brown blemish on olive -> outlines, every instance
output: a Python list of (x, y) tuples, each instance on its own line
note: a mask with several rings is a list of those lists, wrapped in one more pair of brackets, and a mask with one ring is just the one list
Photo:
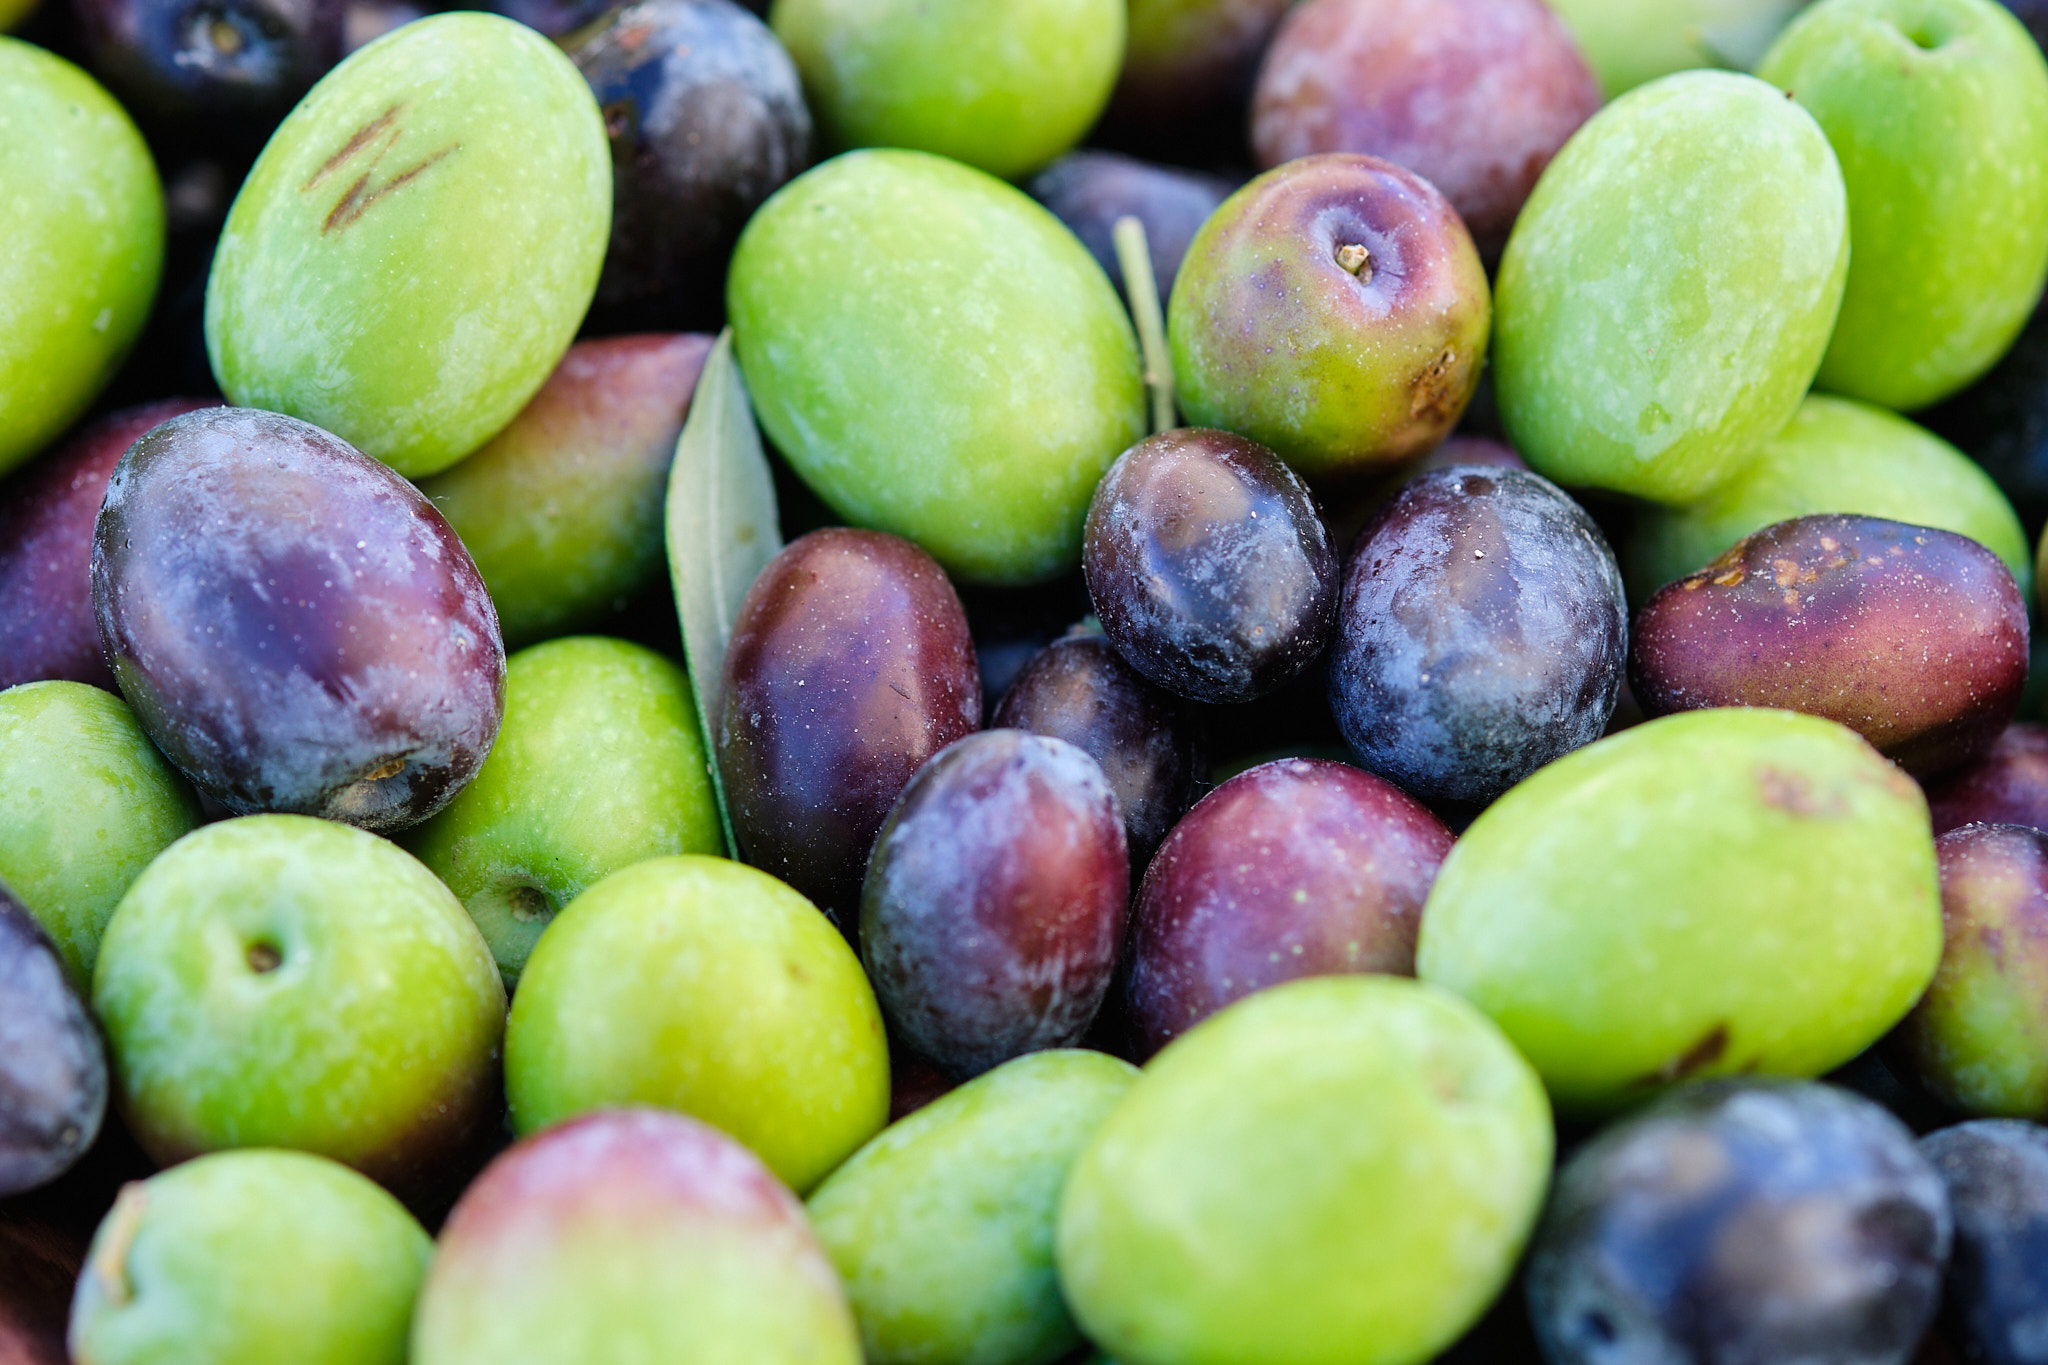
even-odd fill
[(1433, 422), (1449, 422), (1455, 418), (1462, 405), (1464, 367), (1454, 349), (1446, 348), (1426, 367), (1413, 386), (1410, 414), (1414, 418), (1426, 418)]
[(1848, 813), (1847, 804), (1838, 792), (1817, 794), (1810, 779), (1804, 773), (1790, 772), (1767, 765), (1759, 765), (1753, 773), (1762, 802), (1803, 818), (1839, 818)]
[(1639, 1087), (1668, 1085), (1692, 1076), (1712, 1066), (1725, 1055), (1730, 1039), (1728, 1024), (1718, 1023), (1686, 1050), (1635, 1083)]
[(404, 105), (396, 103), (358, 129), (319, 169), (302, 187), (302, 192), (310, 192), (381, 134), (394, 125)]
[[(367, 188), (378, 162), (373, 162), (371, 168), (355, 181), (323, 222), (322, 232), (344, 229), (361, 219), (376, 202), (398, 190), (459, 149), (459, 144), (450, 144), (374, 189)], [(395, 136), (385, 150), (397, 141)]]

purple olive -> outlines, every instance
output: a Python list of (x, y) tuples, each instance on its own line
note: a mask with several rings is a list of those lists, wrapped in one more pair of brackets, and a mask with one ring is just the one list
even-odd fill
[(1947, 1277), (1943, 1315), (1966, 1360), (1987, 1365), (2044, 1365), (2048, 1360), (2048, 1127), (2012, 1120), (1979, 1120), (1950, 1127), (1921, 1138), (1919, 1146), (1947, 1186), (1955, 1227), (1953, 1255)]
[(2025, 682), (2028, 652), (2027, 606), (2011, 573), (1989, 549), (1961, 535), (1872, 517), (1822, 514), (1776, 523), (1740, 541), (1706, 567), (1656, 592), (1635, 619), (1629, 671), (1635, 693), (1648, 715), (1725, 705), (1778, 707), (1826, 717), (1848, 726), (1916, 776), (1951, 767), (1986, 751), (2011, 719)]
[(1601, 89), (1570, 31), (1543, 0), (1309, 0), (1291, 10), (1264, 56), (1253, 98), (1250, 136), (1264, 168), (1316, 153), (1347, 152), (1372, 155), (1405, 167), (1437, 186), (1463, 218), (1482, 254), (1496, 257), (1539, 175), (1572, 133), (1601, 107)]
[(1307, 485), (1269, 450), (1228, 432), (1189, 427), (1148, 437), (1122, 454), (1097, 486), (1084, 529), (1083, 567), (1096, 613), (1109, 640), (1140, 675), (1179, 695), (1207, 702), (1243, 702), (1273, 690), (1298, 674), (1323, 650), (1336, 606), (1337, 555)]
[(33, 915), (0, 885), (0, 1198), (44, 1184), (68, 1170), (91, 1146), (101, 1126), (109, 1091), (104, 1043), (88, 1007), (74, 990), (59, 954)]
[(73, 0), (91, 66), (131, 109), (164, 116), (215, 116), (246, 111), (279, 116), (343, 55), (345, 4), (340, 0)]
[(871, 844), (906, 783), (933, 754), (978, 728), (982, 708), (975, 654), (961, 603), (939, 565), (914, 543), (880, 532), (828, 527), (787, 545), (760, 573), (743, 600), (723, 666), (724, 698), (716, 750), (740, 844), (750, 861), (781, 878), (846, 924), (857, 910)]
[(876, 841), (861, 904), (861, 951), (892, 1034), (954, 1076), (971, 1077), (1025, 1052), (1075, 1044), (1087, 1030), (1108, 991), (1124, 932), (1130, 887), (1123, 820), (1110, 784), (1093, 758), (1062, 740), (1000, 728), (968, 736), (937, 756), (908, 784)]
[(26, 681), (67, 678), (115, 691), (115, 679), (103, 656), (92, 605), (89, 569), (94, 526), (112, 468), (132, 443), (150, 429), (177, 415), (212, 405), (212, 400), (170, 399), (111, 414), (0, 483), (0, 691)]
[(1935, 835), (1973, 823), (2001, 823), (2048, 830), (2048, 726), (2017, 721), (2006, 728), (1987, 752), (1968, 764), (1952, 770), (1926, 785)]
[(1614, 710), (1626, 659), (1626, 605), (1618, 567), (1599, 529), (1577, 504), (1540, 476), (1508, 468), (1456, 467), (1421, 475), (1388, 501), (1362, 531), (1348, 561), (1330, 669), (1330, 702), (1345, 736), (1366, 767), (1424, 799), (1483, 804), (1544, 764), (1600, 737)]
[(115, 467), (95, 530), (90, 576), (101, 641), (122, 692), (158, 748), (200, 789), (235, 813), (280, 812), (322, 816), (380, 832), (401, 829), (438, 811), (476, 774), (495, 739), (502, 712), (505, 662), (498, 622), (481, 577), (454, 531), (410, 483), (337, 437), (294, 418), (247, 409), (212, 408), (173, 418), (137, 440)]
[(1415, 948), (1424, 902), (1454, 837), (1424, 806), (1388, 783), (1346, 763), (1295, 759), (1266, 763), (1235, 776), (1207, 796), (1176, 825), (1147, 871), (1134, 911), (1126, 1003), (1137, 1045), (1147, 1055), (1235, 999), (1297, 977), (1343, 973), (1414, 974)]
[(1115, 793), (1125, 822), (1133, 873), (1140, 873), (1163, 838), (1194, 800), (1201, 771), (1201, 746), (1195, 721), (1187, 704), (1147, 682), (1099, 635), (1077, 635), (1054, 642), (1028, 662), (995, 712), (991, 724), (1066, 740), (1097, 760)]
[(1032, 181), (1030, 192), (1080, 239), (1122, 293), (1127, 290), (1113, 239), (1114, 224), (1125, 215), (1137, 218), (1145, 226), (1148, 251), (1162, 310), (1166, 307), (1179, 266), (1195, 233), (1235, 187), (1226, 180), (1176, 167), (1157, 165), (1112, 152), (1081, 150), (1062, 157)]

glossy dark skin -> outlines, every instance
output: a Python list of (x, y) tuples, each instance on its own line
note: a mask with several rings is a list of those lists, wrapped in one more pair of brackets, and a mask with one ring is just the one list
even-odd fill
[(1848, 1092), (1815, 1083), (1730, 1079), (1688, 1085), (1604, 1131), (1563, 1165), (1531, 1251), (1526, 1282), (1532, 1318), (1551, 1365), (1675, 1359), (1707, 1365), (1758, 1365), (1795, 1360), (1844, 1365), (1895, 1365), (1909, 1357), (1936, 1310), (1951, 1229), (1943, 1185), (1902, 1124), (1878, 1106)]
[(158, 748), (202, 791), (235, 813), (270, 811), (321, 816), (383, 832), (418, 822), (446, 804), (480, 767), (496, 735), (503, 705), (504, 653), (495, 613), (481, 578), (453, 530), (409, 482), (330, 434), (295, 419), (246, 409), (215, 408), (172, 419), (138, 441), (115, 467), (97, 525), (90, 573), (101, 641), (124, 695)]
[(1518, 213), (1542, 171), (1564, 142), (1602, 103), (1601, 89), (1567, 27), (1541, 0), (1311, 0), (1291, 10), (1264, 56), (1252, 100), (1251, 137), (1263, 168), (1302, 156), (1324, 152), (1357, 152), (1384, 158), (1418, 173), (1441, 190), (1464, 219), (1483, 256), (1497, 258)]
[(36, 921), (5, 887), (0, 885), (0, 1198), (45, 1184), (66, 1172), (92, 1144), (100, 1129), (107, 1102), (108, 1073), (104, 1047), (97, 1024), (69, 981), (59, 956)]
[(2028, 722), (2015, 722), (1977, 759), (1940, 776), (1926, 785), (1934, 832), (1938, 835), (1970, 823), (2004, 823), (2048, 830), (2048, 727)]
[(1953, 1126), (1921, 1138), (1919, 1145), (1946, 1185), (1956, 1227), (1943, 1309), (1945, 1334), (1960, 1345), (1966, 1359), (1989, 1365), (2039, 1365), (2048, 1360), (2048, 1342), (2042, 1342), (2039, 1325), (2048, 1311), (2048, 1128), (2016, 1120), (1982, 1120)]
[(870, 846), (904, 786), (930, 756), (979, 727), (983, 707), (975, 655), (961, 603), (937, 563), (911, 542), (879, 532), (828, 527), (791, 543), (759, 574), (742, 604), (723, 666), (724, 702), (716, 748), (736, 831), (749, 861), (786, 881), (849, 928), (858, 909)]
[(1304, 976), (1355, 973), (1414, 974), (1416, 936), (1428, 891), (1454, 840), (1449, 830), (1425, 807), (1390, 784), (1345, 763), (1294, 758), (1264, 764), (1237, 775), (1204, 798), (1173, 830), (1149, 869), (1133, 910), (1132, 951), (1124, 995), (1140, 1055), (1148, 1055), (1225, 1005), (1260, 989)]
[(619, 304), (669, 295), (700, 277), (721, 278), (723, 257), (754, 208), (810, 163), (811, 123), (794, 65), (762, 21), (728, 0), (643, 0), (616, 10), (564, 40), (567, 51), (588, 80), (604, 115), (615, 167), (612, 235), (598, 292), (601, 304)]
[(1122, 818), (1108, 781), (1091, 758), (1063, 740), (997, 728), (965, 738), (937, 757), (911, 781), (876, 841), (861, 904), (861, 952), (891, 1033), (953, 1077), (970, 1078), (1025, 1052), (1076, 1044), (1087, 1030), (1108, 991), (1125, 931), (1130, 875)]
[(1820, 715), (1847, 725), (1917, 776), (1952, 767), (1985, 752), (2010, 721), (2025, 683), (2028, 652), (2027, 606), (2011, 574), (1988, 549), (1961, 535), (1876, 518), (1827, 514), (1780, 522), (1745, 538), (1703, 569), (1661, 589), (1636, 616), (1629, 675), (1635, 696), (1649, 715), (1731, 704), (1778, 707)]
[(1538, 476), (1512, 469), (1465, 467), (1422, 474), (1386, 503), (1360, 534), (1347, 563), (1339, 623), (1330, 658), (1330, 701), (1339, 725), (1366, 767), (1422, 798), (1474, 804), (1488, 801), (1540, 766), (1600, 737), (1615, 708), (1626, 659), (1626, 610), (1622, 584), (1611, 550), (1590, 518), (1557, 488)]
[(1204, 702), (1243, 702), (1273, 690), (1296, 675), (1323, 650), (1336, 606), (1337, 557), (1307, 485), (1271, 452), (1246, 439), (1211, 429), (1185, 428), (1146, 438), (1121, 456), (1097, 487), (1086, 521), (1082, 564), (1097, 615), (1109, 640), (1138, 672), (1169, 691)]
[(1325, 507), (1325, 519), (1331, 528), (1333, 541), (1345, 559), (1361, 530), (1387, 500), (1420, 475), (1462, 465), (1471, 465), (1527, 471), (1528, 466), (1514, 450), (1503, 442), (1483, 436), (1455, 435), (1423, 457), (1377, 483), (1369, 484), (1343, 498), (1332, 497)]
[(1080, 150), (1061, 157), (1032, 181), (1029, 192), (1074, 232), (1108, 274), (1120, 293), (1128, 292), (1113, 240), (1113, 227), (1122, 216), (1134, 216), (1145, 226), (1148, 251), (1163, 313), (1181, 262), (1195, 233), (1235, 186), (1215, 176), (1144, 161), (1112, 152)]
[(1199, 728), (1187, 704), (1147, 682), (1099, 635), (1078, 635), (1054, 642), (1027, 664), (995, 712), (990, 724), (1060, 738), (1083, 750), (1101, 766), (1123, 813), (1132, 868), (1139, 875), (1163, 838), (1195, 798), (1202, 767)]
[(340, 0), (77, 0), (74, 4), (93, 70), (132, 110), (162, 116), (281, 114), (342, 56), (346, 5)]
[(114, 678), (102, 655), (91, 601), (89, 567), (94, 525), (112, 468), (131, 443), (164, 420), (210, 404), (212, 400), (170, 399), (112, 414), (87, 427), (62, 446), (43, 455), (0, 484), (0, 690), (37, 679), (69, 679), (115, 691)]

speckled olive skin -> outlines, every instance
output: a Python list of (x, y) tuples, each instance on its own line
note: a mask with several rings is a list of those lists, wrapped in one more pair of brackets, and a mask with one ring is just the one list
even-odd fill
[(2048, 1119), (2048, 833), (2013, 825), (1970, 825), (1946, 833), (1936, 842), (1941, 871), (1945, 945), (1933, 983), (1897, 1032), (1895, 1041), (1924, 1084), (1954, 1109), (1967, 1115)]
[[(1442, 194), (1418, 175), (1371, 156), (1331, 153), (1294, 161), (1252, 180), (1219, 208), (1190, 245), (1170, 302), (1168, 324), (1179, 403), (1191, 424), (1228, 428), (1265, 445), (1314, 482), (1376, 473), (1427, 451), (1446, 437), (1472, 397), (1488, 345), (1492, 306), (1485, 273), (1468, 231)], [(1359, 248), (1367, 254), (1354, 273), (1338, 259), (1355, 260)]]
[(762, 570), (742, 603), (723, 665), (724, 702), (716, 748), (736, 831), (749, 860), (792, 885), (850, 930), (872, 843), (904, 785), (930, 756), (979, 727), (982, 711), (980, 681), (966, 616), (943, 571), (929, 555), (908, 541), (881, 532), (828, 528), (793, 541)]
[(1547, 1361), (1562, 1365), (1618, 1361), (1685, 1361), (1711, 1365), (1782, 1365), (1793, 1361), (1849, 1365), (1898, 1365), (1908, 1359), (1935, 1314), (1952, 1225), (1942, 1182), (1902, 1124), (1884, 1109), (1851, 1093), (1819, 1084), (1727, 1080), (1698, 1083), (1603, 1133), (1564, 1164), (1530, 1254), (1527, 1281), (1531, 1315)]
[(861, 954), (893, 1034), (955, 1076), (975, 1076), (1017, 1055), (1079, 1042), (1106, 996), (1125, 934), (1130, 874), (1123, 823), (1113, 790), (1094, 759), (1064, 740), (1000, 728), (972, 735), (948, 747), (912, 779), (876, 839), (861, 904)]
[(1138, 673), (1174, 693), (1205, 702), (1246, 702), (1291, 680), (1321, 652), (1335, 614), (1338, 559), (1313, 498), (1300, 478), (1267, 449), (1224, 431), (1185, 427), (1149, 437), (1121, 455), (1095, 491), (1086, 523), (1082, 564), (1093, 603), (1107, 638)]
[(1196, 232), (1235, 187), (1230, 181), (1178, 167), (1158, 165), (1112, 152), (1082, 149), (1063, 156), (1031, 181), (1030, 193), (1079, 237), (1121, 293), (1128, 291), (1113, 242), (1115, 221), (1126, 215), (1137, 217), (1145, 227), (1147, 247), (1162, 310), (1167, 306), (1180, 265)]
[(1957, 1125), (1922, 1137), (1918, 1146), (1946, 1184), (1954, 1225), (1953, 1253), (1944, 1292), (1943, 1319), (1965, 1359), (1988, 1365), (2041, 1365), (2048, 1360), (2048, 1343), (2041, 1331), (2048, 1310), (2048, 1128), (2012, 1120), (1981, 1120)]
[(1134, 908), (1125, 1000), (1138, 1047), (1147, 1056), (1228, 1003), (1260, 989), (1298, 977), (1361, 972), (1413, 976), (1416, 937), (1427, 893), (1454, 837), (1426, 807), (1388, 783), (1342, 762), (1289, 759), (1264, 764), (1237, 775), (1209, 794), (1177, 825), (1148, 871)]
[(110, 1077), (98, 1026), (67, 976), (63, 960), (32, 914), (0, 883), (0, 1197), (42, 1185), (62, 1174), (95, 1142), (105, 1111)]
[(1130, 0), (1125, 61), (1111, 102), (1114, 114), (1143, 124), (1166, 125), (1237, 95), (1250, 79), (1260, 55), (1292, 0)]
[(307, 813), (384, 832), (415, 823), (446, 805), (483, 763), (500, 723), (505, 660), (497, 619), (483, 582), (455, 533), (412, 485), (339, 439), (295, 418), (246, 409), (214, 408), (172, 419), (136, 442), (114, 469), (96, 527), (90, 574), (102, 645), (136, 717), (169, 759), (200, 789), (236, 813)]
[(1940, 776), (1926, 786), (1934, 830), (1937, 835), (1970, 823), (2004, 823), (2048, 830), (2048, 728), (2036, 723), (2016, 722), (2001, 734), (1987, 752), (1973, 762)]
[(1425, 799), (1485, 802), (1549, 761), (1600, 737), (1615, 707), (1626, 660), (1626, 603), (1614, 556), (1589, 516), (1553, 485), (1533, 474), (1506, 468), (1453, 468), (1421, 475), (1386, 503), (1360, 534), (1347, 563), (1329, 673), (1331, 705), (1346, 738), (1368, 768)]
[(1122, 811), (1134, 877), (1141, 873), (1160, 842), (1194, 800), (1203, 766), (1200, 727), (1187, 704), (1147, 682), (1099, 635), (1080, 635), (1056, 641), (1028, 661), (990, 719), (993, 727), (1019, 729), (1064, 740), (1083, 750), (1101, 766)]
[(115, 691), (115, 681), (102, 653), (91, 601), (89, 569), (94, 524), (114, 465), (136, 439), (169, 418), (210, 405), (208, 400), (170, 399), (118, 412), (102, 419), (0, 484), (0, 690), (37, 679), (70, 679)]
[(1250, 136), (1262, 166), (1269, 168), (1301, 156), (1327, 152), (1362, 152), (1405, 166), (1441, 190), (1468, 226), (1482, 254), (1495, 259), (1535, 181), (1569, 136), (1601, 106), (1600, 88), (1570, 32), (1543, 0), (1310, 0), (1289, 12), (1262, 61), (1252, 103)]
[(1703, 569), (1661, 589), (1635, 618), (1630, 649), (1630, 683), (1646, 715), (1721, 706), (1774, 706), (1823, 716), (1849, 726), (1914, 775), (1923, 775), (1957, 765), (1986, 751), (2011, 719), (2025, 683), (2028, 657), (2028, 608), (2010, 572), (1982, 544), (1949, 532), (1863, 516), (1815, 515), (1778, 523), (1743, 539)]
[(795, 65), (764, 23), (729, 0), (644, 0), (615, 9), (565, 41), (566, 51), (590, 84), (603, 114), (612, 151), (614, 193), (611, 238), (597, 292), (600, 305), (660, 296), (692, 283), (691, 276), (720, 277), (723, 253), (755, 208), (809, 163), (812, 126)]
[(601, 1113), (560, 1125), (518, 1144), (492, 1163), (462, 1197), (449, 1218), (414, 1315), (410, 1358), (414, 1365), (528, 1365), (601, 1360), (745, 1361), (755, 1365), (860, 1365), (859, 1336), (837, 1278), (795, 1199), (750, 1151), (705, 1124), (677, 1115), (637, 1109)]

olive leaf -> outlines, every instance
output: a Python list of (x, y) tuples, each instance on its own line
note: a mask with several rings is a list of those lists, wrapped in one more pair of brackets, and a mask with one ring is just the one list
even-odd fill
[(704, 362), (671, 468), (665, 504), (666, 547), (687, 662), (728, 856), (739, 855), (715, 746), (723, 697), (721, 683), (723, 658), (745, 593), (759, 572), (782, 547), (773, 481), (727, 327)]

